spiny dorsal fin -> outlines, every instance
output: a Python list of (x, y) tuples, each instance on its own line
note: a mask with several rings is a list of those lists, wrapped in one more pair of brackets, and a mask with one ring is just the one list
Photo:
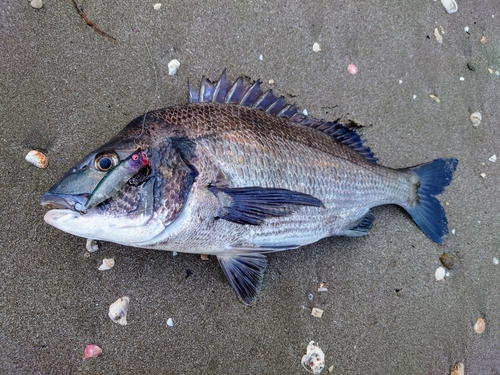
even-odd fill
[(231, 104), (235, 104), (262, 110), (275, 116), (282, 117), (299, 124), (317, 129), (329, 135), (341, 143), (352, 149), (369, 161), (376, 162), (376, 159), (369, 147), (363, 145), (363, 141), (359, 135), (354, 131), (349, 129), (342, 124), (337, 122), (329, 122), (311, 117), (307, 116), (300, 112), (296, 106), (287, 103), (283, 96), (279, 97), (275, 96), (271, 89), (265, 92), (260, 88), (261, 82), (259, 79), (249, 86), (245, 84), (241, 76), (232, 84), (226, 79), (226, 69), (224, 69), (218, 81), (212, 84), (203, 75), (199, 90), (196, 90), (188, 81), (188, 97), (189, 103), (208, 102)]

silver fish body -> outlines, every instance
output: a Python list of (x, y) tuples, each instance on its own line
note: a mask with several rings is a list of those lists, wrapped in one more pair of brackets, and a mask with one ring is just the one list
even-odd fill
[[(46, 222), (62, 230), (79, 236), (145, 248), (216, 255), (229, 281), (242, 301), (247, 305), (254, 301), (261, 284), (266, 262), (263, 253), (290, 249), (312, 243), (329, 236), (362, 236), (369, 232), (374, 218), (369, 209), (384, 204), (396, 204), (405, 208), (423, 231), (434, 241), (441, 242), (447, 234), (447, 222), (444, 210), (435, 196), (441, 193), (450, 182), (457, 163), (457, 159), (438, 159), (430, 163), (397, 171), (376, 164), (374, 156), (357, 135), (340, 124), (327, 122), (307, 117), (270, 91), (262, 93), (258, 81), (249, 87), (240, 79), (231, 85), (223, 74), (214, 86), (204, 78), (199, 91), (190, 88), (190, 104), (171, 107), (150, 112), (134, 120), (115, 137), (81, 161), (44, 195), (41, 203), (52, 208), (45, 216)], [(82, 214), (74, 208), (84, 203), (107, 174), (99, 171), (89, 171), (101, 154), (112, 152), (122, 161), (138, 149), (144, 150), (150, 163), (147, 175), (137, 176), (122, 188), (117, 195)]]

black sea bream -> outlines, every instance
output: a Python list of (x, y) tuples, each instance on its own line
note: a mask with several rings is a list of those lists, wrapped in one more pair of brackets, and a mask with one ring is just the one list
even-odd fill
[[(42, 197), (42, 204), (52, 209), (45, 214), (45, 221), (61, 230), (78, 236), (137, 247), (217, 256), (224, 272), (240, 299), (247, 305), (253, 302), (261, 285), (267, 262), (264, 253), (291, 249), (312, 243), (329, 236), (364, 236), (370, 231), (374, 217), (370, 212), (371, 207), (387, 204), (397, 204), (405, 209), (424, 233), (435, 242), (442, 242), (448, 231), (445, 211), (436, 197), (449, 184), (458, 163), (457, 159), (438, 159), (426, 164), (397, 170), (378, 165), (370, 149), (364, 145), (359, 135), (336, 122), (328, 122), (308, 117), (271, 91), (263, 92), (258, 81), (248, 87), (240, 77), (233, 85), (227, 81), (225, 71), (214, 85), (203, 77), (199, 91), (189, 87), (189, 103), (148, 112), (132, 121), (112, 139), (79, 162)], [(102, 180), (124, 161), (139, 151), (150, 161), (108, 198), (88, 210), (84, 207)], [(118, 172), (105, 185), (123, 176)]]

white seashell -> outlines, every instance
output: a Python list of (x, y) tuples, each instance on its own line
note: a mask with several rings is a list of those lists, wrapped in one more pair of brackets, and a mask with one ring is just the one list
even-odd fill
[(98, 245), (96, 240), (88, 238), (87, 240), (86, 238), (86, 247), (87, 251), (91, 253), (97, 251), (98, 249)]
[(263, 55), (260, 55), (259, 58), (260, 61), (263, 61)]
[(491, 156), (488, 160), (491, 162), (496, 162), (497, 158), (496, 154), (495, 154)]
[(483, 318), (478, 318), (474, 326), (474, 329), (476, 333), (483, 333), (485, 329), (485, 322)]
[(93, 344), (90, 344), (86, 345), (84, 353), (84, 359), (94, 358), (99, 357), (102, 353), (102, 347), (98, 345)]
[(447, 12), (447, 13), (451, 14), (456, 12), (458, 8), (455, 0), (441, 0), (442, 5), (443, 5)]
[(172, 327), (173, 327), (174, 323), (172, 318), (168, 318), (167, 321), (167, 326)]
[(482, 172), (484, 173), (480, 173), (480, 177), (482, 177), (484, 179), (486, 177), (486, 173)]
[(437, 42), (441, 44), (443, 43), (443, 39), (437, 27), (436, 29), (435, 27), (434, 31), (434, 35), (436, 39)]
[(313, 308), (311, 312), (311, 315), (318, 318), (321, 318), (323, 314), (324, 310), (317, 308)]
[(167, 66), (168, 66), (168, 74), (170, 75), (174, 75), (176, 74), (179, 67), (180, 67), (180, 62), (176, 59), (174, 59), (170, 61)]
[(323, 369), (325, 365), (324, 353), (321, 349), (318, 344), (312, 341), (308, 345), (306, 351), (306, 355), (303, 356), (301, 362), (304, 368), (308, 371), (314, 374), (319, 374)]
[(104, 258), (102, 264), (99, 268), (99, 270), (108, 270), (114, 267), (115, 262), (114, 258)]
[(30, 5), (34, 8), (39, 9), (43, 7), (43, 3), (42, 0), (32, 0), (30, 3)]
[(156, 10), (160, 10), (160, 9), (162, 5), (161, 3), (156, 3), (153, 5), (155, 11)]
[(321, 49), (320, 45), (316, 42), (313, 45), (313, 50), (314, 52), (318, 52), (322, 50)]
[(126, 317), (129, 305), (129, 301), (130, 301), (129, 297), (125, 296), (120, 298), (112, 304), (110, 305), (108, 315), (112, 321), (121, 325), (127, 325)]
[(482, 116), (480, 112), (475, 112), (470, 115), (470, 119), (472, 123), (473, 126), (477, 126), (481, 123), (482, 117)]
[(308, 116), (308, 112), (307, 109), (303, 109), (302, 113), (306, 116)]
[(498, 259), (495, 257), (493, 257), (493, 262), (496, 266), (497, 265), (500, 263)]
[(439, 281), (444, 279), (446, 275), (446, 271), (444, 267), (438, 267), (435, 272), (435, 277), (437, 281)]
[(48, 165), (48, 158), (42, 153), (36, 150), (32, 150), (26, 155), (25, 160), (39, 168), (43, 169), (47, 167)]
[(353, 75), (357, 74), (359, 70), (358, 69), (354, 64), (349, 64), (347, 68), (347, 70), (349, 74)]

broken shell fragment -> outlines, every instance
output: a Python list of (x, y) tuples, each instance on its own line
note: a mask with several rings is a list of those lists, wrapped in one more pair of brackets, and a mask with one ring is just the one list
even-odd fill
[(26, 155), (25, 160), (39, 168), (43, 169), (47, 167), (48, 165), (48, 159), (44, 154), (39, 151), (35, 150), (32, 150)]
[(91, 253), (97, 251), (98, 249), (98, 245), (96, 240), (88, 238), (87, 240), (86, 238), (86, 247), (87, 251)]
[(324, 311), (324, 310), (317, 308), (313, 308), (311, 312), (311, 315), (318, 318), (321, 318)]
[(444, 279), (446, 275), (446, 271), (444, 267), (438, 267), (435, 272), (435, 277), (437, 281), (439, 281)]
[(322, 50), (321, 49), (320, 45), (316, 42), (313, 45), (313, 50), (314, 52), (318, 52)]
[(306, 350), (306, 354), (302, 358), (302, 364), (305, 369), (310, 372), (314, 374), (319, 374), (323, 369), (325, 365), (324, 354), (318, 344), (313, 341), (311, 341), (308, 345)]
[(349, 64), (347, 68), (347, 70), (349, 74), (353, 75), (357, 74), (359, 70), (358, 69), (355, 64)]
[(473, 126), (477, 126), (481, 123), (482, 117), (482, 116), (480, 112), (475, 112), (470, 115), (470, 119), (472, 123)]
[(167, 321), (167, 326), (172, 327), (173, 327), (174, 323), (172, 318), (168, 318)]
[(433, 94), (429, 95), (430, 98), (434, 100), (438, 103), (442, 102), (441, 101), (438, 96), (437, 96)]
[(474, 326), (474, 331), (479, 334), (483, 333), (485, 329), (485, 323), (484, 319), (480, 317), (481, 318), (478, 318)]
[(321, 282), (319, 287), (318, 288), (318, 292), (324, 292), (328, 291), (327, 286), (326, 288), (326, 284), (325, 282)]
[(211, 258), (208, 257), (210, 256), (206, 254), (202, 254), (200, 255), (201, 259), (201, 260), (206, 261), (207, 261)]
[(98, 357), (102, 355), (102, 347), (98, 345), (93, 344), (90, 344), (86, 345), (84, 353), (84, 359), (94, 358)]
[(496, 154), (493, 154), (488, 160), (491, 162), (496, 162), (497, 158)]
[(121, 325), (127, 325), (126, 317), (129, 305), (129, 301), (130, 301), (129, 297), (125, 296), (120, 298), (112, 304), (110, 305), (108, 315), (112, 321)]
[(170, 75), (174, 75), (176, 74), (179, 67), (180, 67), (180, 62), (176, 59), (174, 59), (170, 61), (167, 66), (168, 66), (168, 74)]
[(162, 5), (161, 3), (155, 3), (153, 6), (154, 10), (160, 10), (160, 9)]
[(487, 43), (487, 37), (483, 35), (480, 40), (480, 43), (484, 45), (485, 44)]
[(102, 271), (104, 270), (108, 270), (114, 267), (115, 262), (114, 258), (105, 258), (102, 263), (100, 267), (98, 269)]
[(450, 375), (465, 375), (465, 368), (463, 363), (457, 363), (451, 372)]
[(434, 35), (436, 39), (437, 42), (441, 44), (443, 43), (443, 39), (442, 36), (439, 31), (438, 28), (435, 28), (434, 31)]
[(458, 8), (456, 3), (455, 0), (441, 0), (442, 5), (443, 5), (447, 12), (447, 13), (451, 14), (456, 12)]

